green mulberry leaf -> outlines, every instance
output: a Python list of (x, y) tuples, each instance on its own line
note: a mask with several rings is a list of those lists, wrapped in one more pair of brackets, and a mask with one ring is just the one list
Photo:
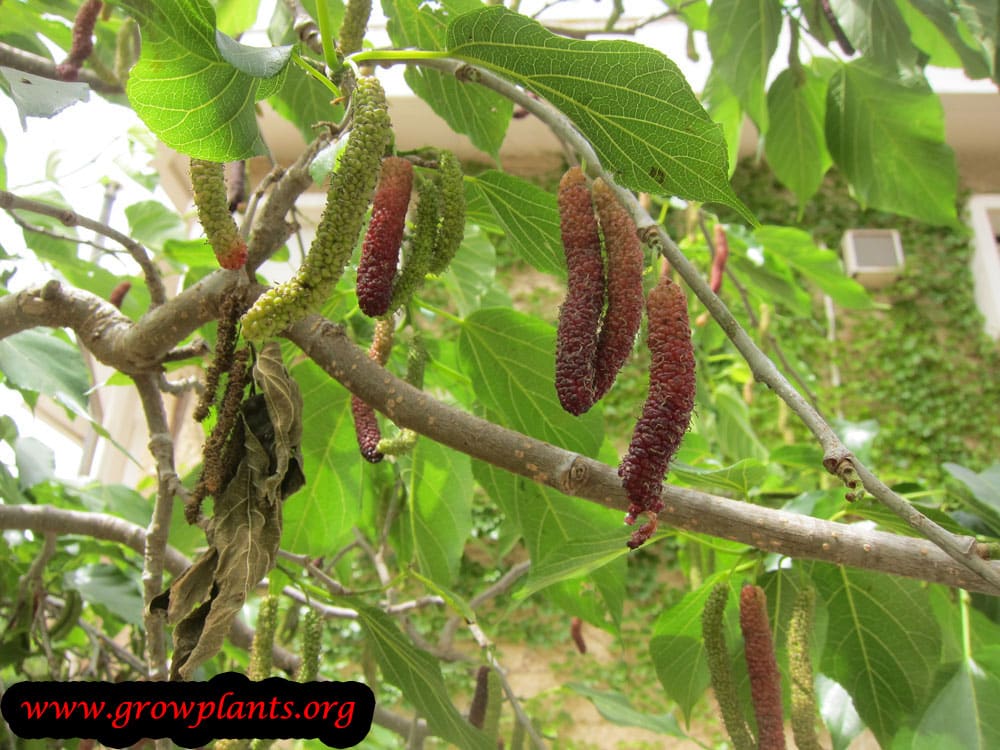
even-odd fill
[(704, 110), (677, 66), (662, 53), (630, 41), (594, 41), (570, 39), (555, 35), (536, 22), (497, 5), (461, 15), (449, 25), (447, 37), (449, 55), (490, 70), (544, 98), (564, 113), (593, 145), (600, 159), (618, 182), (631, 189), (678, 196), (692, 200), (719, 202), (733, 207), (753, 224), (753, 216), (735, 195), (728, 181), (727, 146), (721, 131)]
[(957, 173), (954, 155), (944, 139), (944, 114), (940, 101), (928, 87), (903, 86), (860, 60), (840, 67), (829, 82), (825, 128), (828, 147), (835, 162), (847, 176), (861, 204), (917, 218), (931, 224), (954, 225), (956, 218)]
[[(255, 102), (273, 94), (281, 87), (289, 51), (271, 50), (253, 53), (229, 39), (224, 57), (217, 40), (215, 12), (207, 0), (123, 0), (122, 4), (139, 22), (143, 43), (140, 59), (130, 74), (127, 89), (129, 101), (148, 127), (167, 145), (192, 157), (213, 161), (230, 161), (243, 159), (267, 152), (256, 122)], [(241, 59), (240, 69), (227, 60)]]

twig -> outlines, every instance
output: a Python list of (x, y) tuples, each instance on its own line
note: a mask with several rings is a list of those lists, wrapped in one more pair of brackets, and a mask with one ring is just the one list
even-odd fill
[[(0, 42), (0, 65), (11, 67), (22, 71), (54, 80), (61, 80), (56, 71), (57, 63), (44, 57), (25, 51), (4, 43)], [(77, 81), (86, 83), (94, 90), (103, 94), (121, 94), (125, 91), (119, 83), (110, 83), (89, 69), (84, 68), (78, 71)]]
[(314, 564), (309, 556), (304, 554), (296, 554), (279, 549), (278, 556), (296, 563), (304, 568), (309, 575), (317, 580), (334, 596), (351, 596), (353, 592), (332, 578)]
[[(815, 408), (817, 399), (815, 395), (795, 368), (791, 365), (777, 339), (768, 332), (764, 332), (764, 338), (774, 351), (785, 370), (790, 373), (795, 381), (809, 400), (810, 404)], [(755, 328), (758, 324), (758, 320), (745, 287), (728, 267), (724, 271), (740, 297), (749, 319)], [(699, 210), (698, 217), (699, 228), (702, 233), (711, 255), (714, 259), (716, 249), (707, 227), (703, 212)]]
[[(123, 647), (102, 631), (93, 626), (81, 617), (75, 623), (93, 639), (101, 642), (116, 655), (118, 659), (126, 663), (143, 676), (147, 676), (147, 666), (130, 651)], [(49, 595), (46, 602), (57, 611), (65, 609), (65, 601), (58, 597)]]
[(211, 348), (205, 340), (199, 339), (187, 345), (181, 346), (166, 353), (160, 360), (162, 363), (181, 361), (189, 359), (203, 357), (211, 352)]
[(134, 376), (134, 381), (141, 400), (150, 437), (149, 450), (155, 461), (158, 483), (156, 496), (150, 522), (146, 532), (143, 569), (144, 623), (146, 629), (147, 659), (150, 680), (162, 680), (167, 679), (165, 617), (161, 610), (151, 611), (148, 606), (149, 602), (163, 590), (164, 559), (176, 489), (181, 485), (174, 466), (173, 443), (156, 377), (152, 374)]
[(468, 601), (471, 608), (475, 608), (481, 606), (490, 600), (505, 593), (511, 589), (523, 575), (527, 574), (531, 566), (531, 562), (526, 560), (512, 566), (501, 578), (482, 592)]
[(0, 190), (0, 207), (7, 211), (18, 210), (25, 210), (55, 218), (66, 226), (81, 226), (115, 241), (124, 247), (142, 270), (149, 290), (152, 306), (162, 305), (166, 300), (166, 294), (160, 273), (142, 245), (126, 235), (101, 222), (89, 218), (67, 209), (37, 200), (21, 197), (4, 190)]
[(178, 395), (193, 391), (200, 392), (204, 387), (200, 379), (196, 376), (191, 376), (175, 381), (168, 380), (164, 373), (160, 373), (158, 379), (158, 387), (161, 392), (173, 395)]
[(25, 220), (13, 211), (9, 211), (8, 214), (15, 224), (25, 231), (37, 234), (57, 240), (79, 245), (86, 245), (109, 254), (115, 254), (115, 251), (109, 250), (98, 242), (62, 234), (31, 223)]
[(355, 539), (358, 545), (371, 560), (375, 568), (380, 582), (383, 586), (388, 587), (392, 580), (392, 576), (381, 553), (372, 546), (361, 530), (355, 527), (354, 532)]
[(521, 704), (512, 687), (506, 677), (505, 671), (495, 657), (493, 644), (482, 630), (477, 623), (469, 622), (468, 627), (474, 639), (482, 650), (487, 661), (496, 672), (501, 682), (504, 692), (509, 700), (518, 722), (523, 726), (533, 745), (540, 750), (544, 750), (545, 746), (544, 741), (537, 731)]
[[(527, 560), (514, 565), (499, 579), (487, 588), (468, 601), (469, 606), (473, 611), (490, 600), (507, 592), (530, 570), (531, 562)], [(438, 641), (438, 648), (445, 651), (450, 650), (454, 636), (464, 619), (458, 616), (453, 616), (446, 622)]]

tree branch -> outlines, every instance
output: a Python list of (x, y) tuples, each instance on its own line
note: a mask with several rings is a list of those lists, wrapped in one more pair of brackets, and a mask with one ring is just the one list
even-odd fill
[[(289, 329), (288, 337), (333, 378), (398, 424), (461, 452), (570, 495), (619, 511), (624, 515), (629, 503), (615, 468), (492, 423), (438, 401), (386, 371), (349, 340), (345, 332), (319, 316), (310, 316)], [(1000, 587), (993, 586), (923, 539), (870, 530), (866, 526), (841, 524), (710, 495), (696, 490), (665, 485), (662, 497), (665, 507), (660, 516), (673, 527), (742, 542), (767, 552), (878, 571), (998, 595)], [(993, 575), (1000, 575), (1000, 565), (977, 558)], [(968, 537), (965, 542), (978, 552), (974, 538)], [(623, 554), (626, 535), (623, 527)]]
[(72, 328), (81, 343), (101, 362), (126, 374), (135, 374), (157, 370), (174, 346), (202, 325), (218, 317), (221, 296), (246, 277), (239, 272), (221, 270), (211, 274), (164, 304), (153, 309), (136, 322), (123, 315), (110, 303), (88, 292), (65, 286), (56, 280), (0, 298), (0, 339), (37, 326)]
[(145, 248), (133, 239), (102, 222), (83, 216), (71, 210), (44, 202), (18, 196), (5, 190), (0, 190), (0, 208), (9, 211), (24, 210), (55, 218), (67, 227), (80, 226), (113, 240), (124, 247), (142, 270), (150, 293), (150, 298), (153, 305), (159, 305), (166, 301), (166, 294), (160, 274)]
[[(84, 535), (96, 539), (111, 541), (125, 546), (142, 555), (145, 551), (146, 531), (140, 526), (116, 517), (100, 513), (69, 510), (46, 505), (0, 505), (0, 530), (29, 529), (34, 532), (64, 535)], [(167, 546), (163, 555), (165, 569), (176, 576), (192, 563), (186, 556), (171, 546)]]
[[(324, 133), (312, 141), (295, 162), (276, 178), (270, 176), (265, 182), (274, 181), (274, 186), (259, 214), (254, 215), (248, 241), (248, 260), (246, 266), (249, 274), (281, 247), (293, 231), (285, 219), (298, 197), (314, 183), (308, 169), (317, 153), (331, 141), (331, 133)], [(255, 206), (258, 196), (255, 193), (253, 202)], [(248, 217), (251, 215), (248, 207)]]
[(173, 444), (159, 387), (158, 377), (152, 374), (143, 374), (133, 378), (141, 400), (150, 437), (149, 450), (155, 461), (158, 483), (156, 497), (145, 537), (143, 574), (144, 622), (146, 629), (147, 657), (150, 680), (167, 680), (165, 612), (150, 609), (149, 604), (164, 588), (163, 578), (164, 564), (175, 493), (180, 481), (174, 466)]
[[(56, 80), (61, 80), (56, 70), (57, 63), (44, 57), (25, 51), (4, 43), (0, 42), (0, 65), (9, 67), (39, 76)], [(105, 80), (91, 70), (84, 68), (79, 70), (77, 80), (86, 83), (94, 90), (103, 94), (123, 94), (124, 90), (119, 83), (111, 83)]]

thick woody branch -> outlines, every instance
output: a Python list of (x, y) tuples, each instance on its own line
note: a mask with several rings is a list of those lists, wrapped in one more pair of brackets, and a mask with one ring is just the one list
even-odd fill
[[(461, 452), (570, 495), (620, 511), (624, 515), (629, 503), (615, 468), (505, 428), (442, 403), (387, 372), (350, 341), (345, 332), (319, 316), (310, 316), (290, 329), (287, 336), (332, 377), (398, 424)], [(762, 507), (715, 496), (694, 490), (666, 485), (662, 496), (665, 506), (660, 518), (671, 526), (745, 543), (761, 550), (796, 558), (811, 559), (924, 580), (997, 595), (1000, 590), (952, 559), (938, 547), (924, 539), (903, 536)], [(979, 559), (995, 575), (1000, 575), (1000, 564)], [(971, 536), (965, 543), (978, 552)]]
[(79, 340), (99, 361), (126, 374), (142, 373), (157, 369), (177, 344), (202, 325), (218, 317), (221, 296), (243, 278), (239, 272), (221, 270), (211, 274), (166, 303), (152, 310), (135, 323), (121, 313), (110, 303), (88, 292), (65, 286), (56, 280), (0, 298), (0, 339), (34, 327), (64, 327), (73, 329)]

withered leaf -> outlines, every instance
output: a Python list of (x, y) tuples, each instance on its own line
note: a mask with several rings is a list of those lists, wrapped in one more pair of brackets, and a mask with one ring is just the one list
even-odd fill
[(254, 379), (261, 393), (245, 400), (241, 406), (237, 434), (243, 433), (243, 451), (234, 475), (215, 499), (214, 514), (206, 529), (209, 546), (196, 562), (173, 581), (168, 591), (153, 599), (151, 607), (167, 608), (169, 622), (177, 624), (174, 635), (175, 647), (173, 673), (190, 680), (196, 669), (217, 653), (251, 590), (274, 566), (282, 532), (282, 501), (304, 483), (300, 446), (302, 406), (300, 391), (283, 366), (277, 343), (265, 345), (254, 369)]
[(273, 439), (268, 446), (274, 460), (269, 474), (264, 480), (264, 495), (276, 502), (293, 493), (304, 484), (300, 444), (302, 436), (302, 397), (296, 381), (290, 377), (282, 362), (279, 345), (272, 342), (263, 348), (253, 372), (253, 378), (264, 397), (273, 432)]

